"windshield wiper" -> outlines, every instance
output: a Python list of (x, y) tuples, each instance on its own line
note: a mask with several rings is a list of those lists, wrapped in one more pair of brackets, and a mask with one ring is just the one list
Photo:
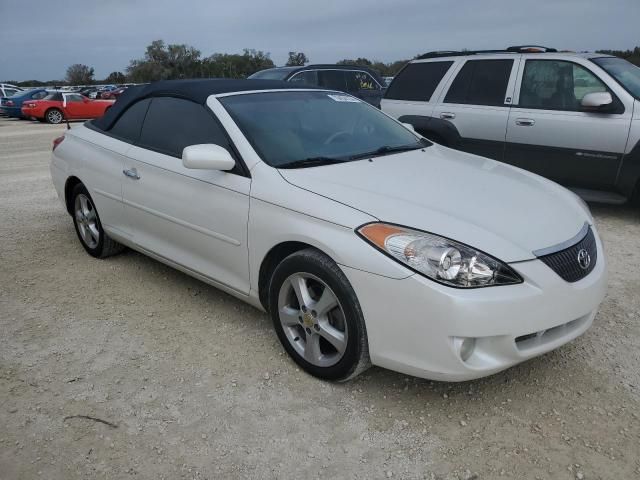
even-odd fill
[(320, 156), (316, 157), (312, 157), (300, 160), (293, 161), (285, 163), (279, 165), (275, 165), (276, 168), (281, 169), (287, 169), (302, 168), (334, 164), (339, 163), (343, 163), (349, 161), (350, 159), (331, 157), (327, 157)]
[(427, 145), (423, 145), (421, 142), (413, 144), (398, 146), (392, 146), (386, 145), (379, 148), (373, 151), (366, 152), (350, 156), (349, 159), (353, 160), (395, 153), (420, 149), (424, 148)]

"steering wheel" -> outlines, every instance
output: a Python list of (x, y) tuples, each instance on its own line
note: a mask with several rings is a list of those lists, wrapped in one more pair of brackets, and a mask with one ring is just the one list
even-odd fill
[(329, 136), (323, 143), (324, 145), (328, 145), (332, 143), (338, 138), (342, 136), (352, 136), (351, 132), (345, 131), (338, 131)]

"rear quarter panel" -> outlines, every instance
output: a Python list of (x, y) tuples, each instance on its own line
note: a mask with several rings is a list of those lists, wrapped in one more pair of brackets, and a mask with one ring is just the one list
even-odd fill
[(103, 226), (107, 232), (114, 232), (121, 236), (126, 236), (126, 231), (123, 212), (121, 180), (125, 153), (130, 148), (129, 144), (92, 130), (81, 124), (66, 132), (65, 139), (52, 154), (52, 168), (60, 171), (56, 174), (62, 179), (57, 181), (61, 186), (64, 196), (64, 187), (71, 177), (77, 177), (88, 190), (96, 206)]

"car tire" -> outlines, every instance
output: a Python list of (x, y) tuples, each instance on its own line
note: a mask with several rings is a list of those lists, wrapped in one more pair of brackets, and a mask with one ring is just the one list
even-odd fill
[(339, 266), (330, 258), (316, 249), (310, 248), (293, 253), (279, 263), (272, 274), (269, 286), (269, 309), (276, 332), (284, 348), (297, 364), (313, 376), (329, 381), (346, 381), (360, 374), (370, 366), (367, 335), (363, 314), (354, 290)]
[(61, 110), (60, 110), (56, 108), (52, 108), (48, 110), (47, 110), (44, 117), (46, 122), (50, 124), (61, 124), (64, 119), (64, 115)]
[(76, 232), (80, 242), (89, 255), (98, 258), (105, 258), (123, 251), (125, 247), (121, 244), (114, 240), (103, 230), (97, 210), (93, 201), (88, 191), (84, 185), (80, 183), (75, 186), (72, 192), (71, 199), (72, 214)]

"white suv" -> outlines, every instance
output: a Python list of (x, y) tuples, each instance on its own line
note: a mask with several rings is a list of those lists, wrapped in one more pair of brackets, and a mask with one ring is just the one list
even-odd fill
[(418, 133), (446, 146), (496, 159), (531, 171), (561, 183), (588, 200), (610, 203), (623, 203), (639, 191), (640, 166), (640, 69), (623, 59), (601, 54), (567, 53), (544, 47), (510, 47), (505, 50), (469, 52), (430, 52), (409, 63), (395, 78), (386, 93), (380, 108), (402, 122), (412, 124)]
[(0, 96), (5, 97), (9, 97), (17, 93), (18, 92), (23, 91), (23, 89), (14, 85), (2, 83), (0, 83)]

